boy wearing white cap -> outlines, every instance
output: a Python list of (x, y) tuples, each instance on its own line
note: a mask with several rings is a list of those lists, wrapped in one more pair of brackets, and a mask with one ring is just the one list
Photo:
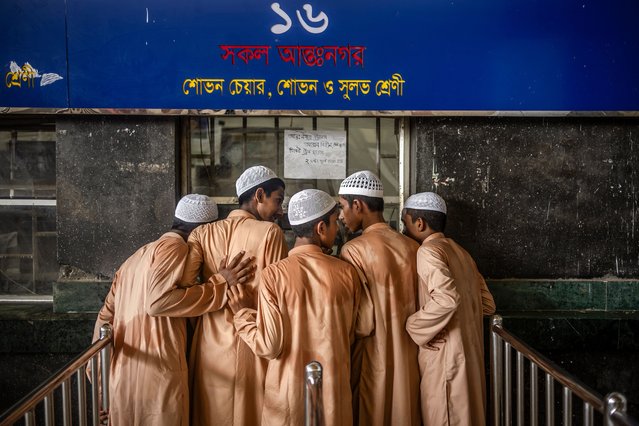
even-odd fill
[(251, 308), (251, 302), (243, 293), (243, 286), (230, 289), (229, 304), (235, 313), (234, 322), (238, 334), (258, 356), (269, 359), (265, 383), (264, 406), (260, 425), (304, 425), (304, 377), (305, 365), (312, 361), (318, 361), (323, 367), (322, 400), (323, 404), (322, 416), (326, 425), (352, 425), (349, 351), (356, 334), (369, 334), (373, 329), (372, 316), (360, 318), (357, 314), (360, 295), (360, 283), (355, 270), (347, 263), (323, 253), (323, 249), (332, 248), (338, 229), (338, 206), (333, 198), (326, 193), (316, 189), (309, 189), (296, 193), (290, 200), (288, 214), (292, 229), (296, 236), (295, 246), (287, 258), (269, 266), (263, 271), (258, 292), (257, 311)]
[(362, 234), (346, 243), (341, 249), (340, 257), (355, 267), (364, 286), (370, 292), (375, 314), (375, 334), (357, 342), (353, 352), (353, 365), (354, 413), (355, 425), (421, 425), (419, 398), (419, 373), (417, 356), (418, 348), (405, 330), (406, 319), (416, 311), (417, 278), (415, 260), (419, 244), (391, 228), (384, 220), (383, 213), (384, 206), (382, 181), (370, 171), (359, 171), (346, 178), (341, 184), (339, 190), (341, 209), (340, 219), (351, 232), (362, 230)]
[(109, 387), (110, 405), (109, 415), (111, 424), (118, 425), (126, 424), (183, 425), (189, 425), (189, 396), (186, 360), (186, 317), (195, 316), (217, 309), (227, 301), (225, 294), (228, 286), (245, 281), (253, 269), (246, 267), (250, 259), (239, 262), (241, 253), (224, 268), (222, 264), (219, 272), (201, 285), (184, 288), (178, 286), (185, 264), (188, 248), (186, 241), (191, 231), (201, 224), (217, 220), (217, 205), (205, 195), (189, 194), (181, 199), (177, 205), (171, 230), (154, 242), (145, 245), (128, 258), (117, 271), (110, 290), (100, 311), (95, 326), (94, 341), (98, 339), (100, 327), (107, 322), (113, 326), (113, 349), (111, 358)]
[(402, 216), (406, 234), (421, 244), (417, 256), (417, 269), (419, 277), (419, 301), (421, 308), (407, 320), (406, 328), (413, 339), (420, 347), (419, 358), (421, 377), (421, 399), (422, 413), (425, 425), (485, 425), (486, 390), (484, 367), (483, 330), (483, 316), (493, 314), (495, 310), (494, 300), (471, 255), (443, 233), (446, 222), (446, 204), (440, 196), (429, 191), (410, 196), (406, 201)]
[[(232, 312), (223, 304), (219, 310), (205, 314), (197, 320), (189, 362), (193, 399), (191, 415), (193, 425), (258, 425), (261, 416), (264, 376), (266, 369), (266, 361), (255, 356), (249, 347), (236, 336), (232, 321)], [(282, 213), (285, 184), (271, 169), (263, 166), (254, 166), (244, 171), (235, 184), (240, 206), (225, 219), (199, 228), (190, 235), (189, 242), (190, 251), (182, 282), (194, 282), (199, 274), (205, 280), (216, 272), (219, 262), (226, 257), (244, 251), (255, 258), (255, 275), (245, 283), (250, 292), (256, 288), (262, 270), (268, 265), (285, 257), (287, 250), (283, 232), (277, 224), (273, 223)]]

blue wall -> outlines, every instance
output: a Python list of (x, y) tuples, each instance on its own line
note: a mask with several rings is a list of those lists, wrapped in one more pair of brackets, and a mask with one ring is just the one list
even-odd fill
[[(0, 3), (0, 58), (6, 80), (0, 91), (0, 107), (238, 109), (389, 110), (469, 110), (628, 111), (639, 109), (639, 26), (634, 22), (639, 14), (639, 3), (632, 0), (593, 0), (556, 2), (552, 0), (467, 0), (418, 2), (406, 0), (387, 2), (317, 0), (307, 12), (304, 1), (284, 0), (274, 3), (245, 0), (191, 0), (179, 3), (166, 0), (153, 0), (143, 3), (127, 0), (98, 1), (94, 0), (6, 0)], [(43, 73), (54, 74), (63, 78), (43, 86)], [(28, 62), (39, 74), (21, 69)]]

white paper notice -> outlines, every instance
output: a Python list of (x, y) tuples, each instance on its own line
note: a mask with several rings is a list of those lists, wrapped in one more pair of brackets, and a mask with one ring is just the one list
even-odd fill
[(296, 179), (344, 179), (346, 171), (346, 131), (307, 131), (285, 130), (284, 177)]

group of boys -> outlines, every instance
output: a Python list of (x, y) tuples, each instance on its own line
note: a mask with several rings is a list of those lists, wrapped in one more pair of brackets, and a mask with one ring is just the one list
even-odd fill
[[(288, 219), (296, 239), (290, 252), (276, 220), (283, 215), (285, 183), (264, 165), (248, 168), (235, 182), (240, 207), (218, 222), (216, 204), (206, 196), (190, 194), (179, 201), (171, 231), (141, 248), (120, 267), (98, 317), (94, 339), (103, 323), (113, 324), (113, 342), (108, 419), (112, 425), (300, 425), (304, 423), (304, 366), (314, 360), (323, 365), (322, 416), (325, 425), (482, 425), (485, 420), (485, 390), (482, 317), (496, 311), (493, 299), (470, 254), (443, 234), (446, 220), (446, 203), (435, 193), (414, 194), (406, 200), (402, 216), (406, 236), (397, 232), (384, 221), (383, 183), (372, 172), (360, 171), (346, 178), (339, 187), (339, 202), (322, 190), (306, 189), (290, 197)], [(338, 257), (330, 255), (339, 231), (338, 220), (352, 233), (362, 233), (342, 246)], [(187, 363), (187, 318), (195, 324)]]

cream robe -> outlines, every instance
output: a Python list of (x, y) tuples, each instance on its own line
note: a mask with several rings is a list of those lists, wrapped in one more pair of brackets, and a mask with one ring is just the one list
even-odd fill
[(304, 425), (304, 388), (305, 366), (313, 360), (320, 362), (323, 368), (322, 398), (325, 425), (352, 425), (350, 378), (350, 345), (356, 335), (369, 335), (373, 327), (372, 311), (367, 315), (358, 316), (361, 286), (356, 271), (348, 264), (334, 257), (323, 254), (320, 248), (314, 245), (303, 245), (291, 250), (288, 258), (270, 266), (263, 272), (259, 289), (258, 310), (242, 309), (235, 316), (235, 326), (240, 336), (258, 356), (270, 359), (265, 384), (264, 406), (261, 425)]
[(469, 253), (442, 233), (435, 233), (426, 238), (419, 249), (417, 256), (417, 269), (419, 277), (419, 297), (421, 309), (408, 319), (406, 327), (413, 340), (420, 346), (419, 360), (421, 375), (421, 400), (424, 425), (484, 425), (486, 417), (486, 393), (483, 338), (483, 316), (495, 313), (494, 300)]
[[(192, 398), (192, 425), (258, 425), (261, 416), (264, 376), (266, 369), (266, 360), (256, 357), (245, 343), (236, 336), (233, 324), (233, 315), (228, 305), (219, 310), (199, 317), (195, 330), (189, 361)], [(254, 279), (246, 283), (247, 287), (254, 291), (262, 270), (268, 265), (285, 257), (287, 253), (283, 232), (277, 224), (258, 220), (251, 214), (243, 210), (233, 210), (226, 219), (199, 227), (190, 234), (189, 241), (190, 250), (182, 282), (192, 283), (201, 272), (204, 280), (217, 270), (220, 262), (227, 254), (230, 259), (242, 250), (246, 250), (246, 256), (255, 256), (256, 273)]]
[(387, 223), (377, 223), (366, 228), (360, 236), (343, 245), (340, 256), (355, 267), (362, 282), (371, 293), (375, 312), (375, 334), (357, 342), (354, 354), (353, 369), (361, 361), (361, 372), (358, 377), (354, 377), (354, 419), (361, 425), (421, 425), (421, 415), (419, 397), (419, 383), (418, 348), (406, 331), (406, 321), (417, 309), (417, 277), (415, 259), (419, 244), (413, 240), (395, 231)]
[(98, 339), (100, 327), (107, 322), (113, 325), (113, 345), (110, 370), (110, 419), (112, 425), (163, 425), (172, 426), (189, 424), (189, 399), (186, 354), (186, 319), (176, 317), (190, 317), (216, 309), (226, 303), (227, 284), (219, 274), (213, 277), (214, 281), (187, 288), (178, 288), (177, 284), (182, 274), (189, 246), (178, 233), (167, 232), (156, 241), (142, 247), (124, 262), (116, 273), (110, 290), (98, 315), (94, 332), (94, 341)]

